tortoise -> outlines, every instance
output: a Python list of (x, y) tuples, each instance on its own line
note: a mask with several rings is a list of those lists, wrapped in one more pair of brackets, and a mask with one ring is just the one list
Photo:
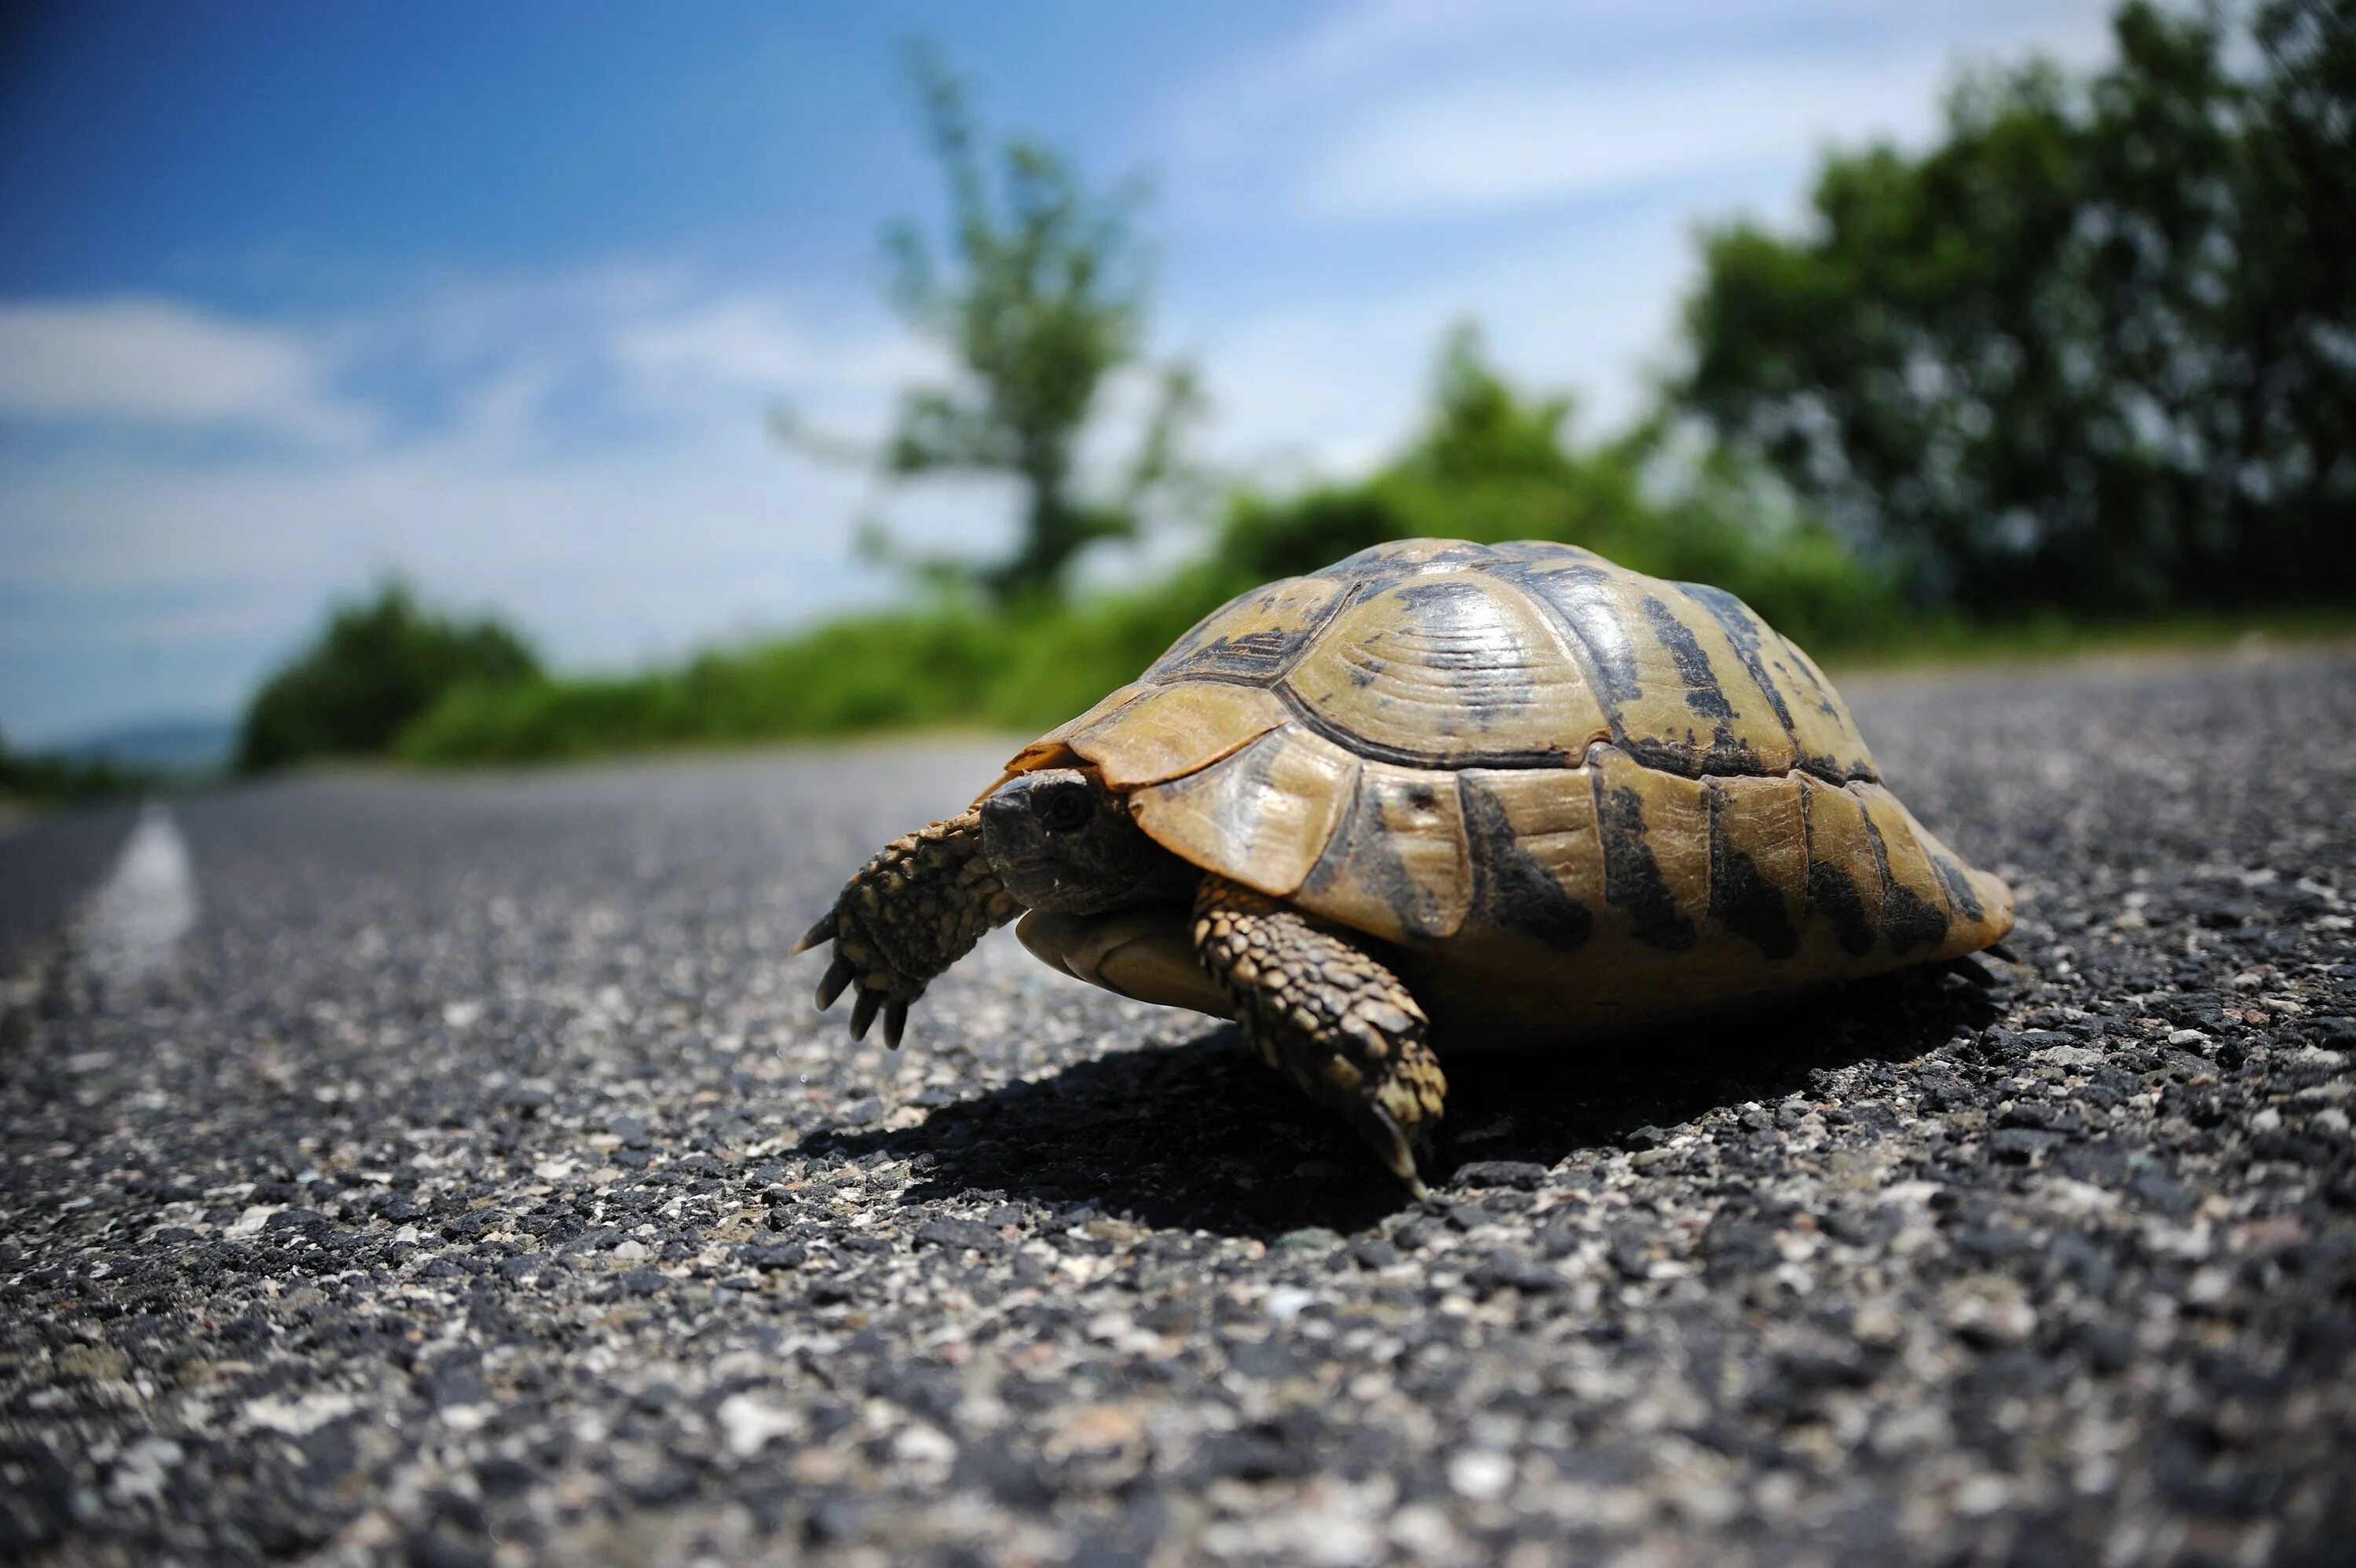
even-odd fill
[(1812, 660), (1723, 590), (1653, 579), (1566, 544), (1390, 542), (1242, 595), (1205, 618), (1138, 678), (1023, 749), (970, 809), (891, 843), (855, 875), (796, 950), (834, 943), (819, 1007), (855, 984), (854, 1039), (882, 1015), (886, 1043), (898, 1045), (910, 1003), (989, 930), (1020, 914), (1019, 939), (1051, 967), (1131, 997), (1234, 1019), (1261, 1058), (1349, 1121), (1395, 1175), (1421, 1195), (1419, 1158), (1444, 1106), (1443, 1053), (1581, 1042), (1689, 1019), (1767, 995), (1963, 955), (1999, 942), (2013, 923), (2010, 890), (1942, 845), (1886, 788), (1845, 704)]

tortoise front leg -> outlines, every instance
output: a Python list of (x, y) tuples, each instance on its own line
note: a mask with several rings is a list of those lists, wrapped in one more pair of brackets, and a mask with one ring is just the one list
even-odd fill
[(984, 933), (1020, 913), (1020, 907), (1002, 887), (984, 852), (979, 810), (970, 810), (892, 841), (848, 881), (830, 911), (811, 927), (794, 950), (798, 954), (827, 941), (834, 942), (834, 960), (817, 988), (817, 1003), (822, 1011), (853, 981), (859, 988), (850, 1024), (853, 1039), (862, 1038), (881, 1008), (885, 1044), (896, 1049), (905, 1029), (907, 1009), (933, 979), (972, 949)]
[(1194, 942), (1203, 966), (1236, 1002), (1240, 1027), (1261, 1056), (1315, 1100), (1342, 1115), (1385, 1163), (1419, 1198), (1429, 1196), (1415, 1158), (1442, 1112), (1446, 1083), (1428, 1042), (1429, 1020), (1405, 985), (1351, 933), (1314, 922), (1295, 908), (1215, 875), (1205, 877), (1195, 902)]

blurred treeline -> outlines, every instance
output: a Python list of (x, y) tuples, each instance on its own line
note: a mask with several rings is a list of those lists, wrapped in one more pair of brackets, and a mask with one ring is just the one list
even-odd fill
[[(1030, 729), (1059, 721), (1135, 674), (1196, 619), (1235, 593), (1391, 538), (1553, 539), (1587, 546), (1640, 571), (1723, 585), (1820, 655), (2050, 643), (2090, 624), (2169, 625), (2292, 610), (2343, 617), (2356, 590), (2356, 0), (2275, 0), (2242, 18), (2125, 6), (2111, 65), (2078, 77), (2044, 63), (1976, 72), (1954, 92), (1936, 146), (1827, 154), (1801, 233), (1736, 222), (1707, 233), (1677, 370), (1632, 432), (1582, 441), (1567, 400), (1508, 384), (1468, 325), (1442, 344), (1423, 427), (1372, 475), (1284, 493), (1231, 482), (1187, 562), (1138, 587), (1074, 596), (1066, 584), (1086, 550), (1132, 537), (1192, 476), (1178, 453), (1194, 398), (1184, 367), (1168, 367), (1135, 461), (1116, 482), (1084, 494), (1074, 454), (1108, 375), (1142, 369), (1143, 283), (1127, 189), (1092, 197), (1050, 148), (1011, 143), (992, 180), (954, 80), (924, 67), (923, 110), (952, 194), (948, 242), (937, 258), (912, 227), (893, 231), (894, 298), (964, 367), (958, 384), (911, 390), (882, 450), (851, 453), (894, 481), (964, 469), (1009, 475), (1026, 496), (1020, 543), (1004, 560), (907, 560), (878, 527), (868, 543), (920, 585), (911, 605), (624, 677), (552, 677), (498, 627), (442, 623), (395, 589), (337, 613), (323, 642), (265, 688), (247, 722), (246, 764), (383, 749), (422, 762), (540, 760), (611, 750), (954, 723)], [(784, 414), (780, 429), (811, 448), (845, 450)]]
[(835, 734), (868, 729), (951, 724), (1042, 729), (1082, 709), (1143, 667), (1210, 609), (1272, 578), (1315, 570), (1373, 542), (1427, 534), (1494, 541), (1534, 537), (1576, 540), (1640, 570), (1725, 584), (1804, 643), (1843, 645), (1890, 635), (1899, 615), (1892, 583), (1821, 526), (1782, 505), (1763, 476), (1708, 464), (1665, 497), (1648, 494), (1644, 474), (1658, 438), (1651, 431), (1599, 446), (1575, 446), (1567, 430), (1568, 400), (1521, 396), (1483, 362), (1473, 333), (1460, 329), (1443, 354), (1430, 424), (1398, 457), (1364, 481), (1279, 496), (1237, 489), (1196, 560), (1139, 587), (1071, 598), (1036, 593), (1005, 599), (945, 585), (917, 608), (837, 621), (787, 640), (707, 654), (680, 667), (607, 679), (556, 678), (501, 686), (480, 683), (455, 692), (402, 736), (400, 751), (416, 762), (513, 761), (650, 745)]
[(125, 797), (153, 787), (158, 781), (154, 772), (102, 757), (16, 751), (0, 736), (0, 807), (19, 804), (38, 807), (80, 804)]

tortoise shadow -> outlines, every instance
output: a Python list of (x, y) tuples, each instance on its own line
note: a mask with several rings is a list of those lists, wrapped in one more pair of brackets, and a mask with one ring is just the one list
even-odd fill
[[(1233, 1025), (1215, 1024), (1181, 1044), (1120, 1050), (942, 1106), (913, 1129), (818, 1128), (802, 1141), (808, 1154), (907, 1159), (915, 1175), (904, 1202), (1001, 1196), (1066, 1210), (1088, 1207), (1154, 1227), (1269, 1239), (1308, 1226), (1359, 1232), (1415, 1201), (1382, 1175), (1341, 1124), (1310, 1104), (1251, 1054)], [(1440, 1200), (1459, 1168), (1476, 1161), (1523, 1160), (1551, 1167), (1582, 1152), (1600, 1159), (1651, 1126), (1670, 1127), (1716, 1108), (1791, 1097), (1822, 1072), (1869, 1061), (1902, 1061), (1956, 1042), (1999, 1013), (1986, 976), (1960, 966), (1907, 971), (1858, 983), (1776, 1009), (1567, 1052), (1461, 1057), (1449, 1061), (1450, 1110), (1435, 1151)]]

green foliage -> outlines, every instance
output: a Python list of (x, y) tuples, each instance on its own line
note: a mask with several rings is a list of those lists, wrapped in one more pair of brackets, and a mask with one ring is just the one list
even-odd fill
[(396, 752), (405, 761), (428, 763), (498, 763), (564, 760), (604, 752), (644, 750), (691, 739), (688, 710), (676, 677), (660, 672), (624, 677), (541, 677), (505, 684), (466, 683), (455, 687), (400, 733)]
[(1050, 607), (1023, 617), (1009, 625), (1007, 646), (979, 712), (996, 729), (1044, 730), (1088, 708), (1119, 684), (1131, 679), (1204, 615), (1248, 585), (1211, 566), (1183, 569), (1143, 589), (1105, 595), (1066, 607)]
[(951, 350), (965, 372), (956, 383), (905, 391), (879, 466), (894, 480), (959, 472), (1012, 475), (1024, 493), (1023, 535), (1012, 556), (986, 566), (951, 558), (902, 557), (879, 524), (865, 531), (868, 550), (937, 582), (978, 586), (1001, 603), (1060, 596), (1073, 563), (1092, 543), (1134, 538), (1146, 498), (1178, 478), (1177, 437), (1199, 402), (1192, 374), (1180, 366), (1161, 371), (1157, 404), (1119, 493), (1091, 500), (1077, 493), (1075, 453), (1108, 377), (1141, 358), (1148, 266), (1133, 221), (1142, 190), (1134, 181), (1106, 195), (1090, 194), (1060, 153), (1028, 140), (1007, 143), (995, 185), (986, 176), (964, 87), (926, 52), (914, 60), (928, 139), (949, 191), (947, 266), (916, 224), (899, 221), (885, 232), (892, 300), (911, 324)]
[[(1280, 497), (1238, 493), (1206, 556), (1142, 587), (1065, 604), (1036, 599), (1001, 607), (944, 595), (930, 609), (844, 620), (783, 641), (704, 655), (679, 669), (607, 680), (544, 680), (457, 688), (403, 734), (400, 752), (416, 763), (522, 762), (626, 750), (828, 736), (879, 729), (972, 725), (1021, 731), (1044, 729), (1083, 709), (1142, 669), (1205, 613), (1271, 578), (1315, 571), (1371, 544), (1425, 534), (1494, 541), (1535, 538), (1584, 544), (1644, 571), (1716, 581), (1815, 646), (1854, 645), (1889, 632), (1890, 586), (1826, 530), (1795, 513), (1761, 475), (1708, 455), (1669, 464), (1654, 432), (1584, 450), (1568, 442), (1569, 400), (1524, 395), (1490, 368), (1470, 327), (1451, 335), (1441, 357), (1430, 424), (1396, 460), (1364, 483)], [(1676, 469), (1675, 485), (1653, 481), (1656, 469)]]
[(1569, 436), (1570, 400), (1519, 393), (1487, 364), (1476, 332), (1463, 325), (1451, 333), (1440, 356), (1430, 424), (1399, 458), (1360, 485), (1327, 487), (1278, 501), (1245, 495), (1235, 501), (1215, 547), (1214, 565), (1235, 592), (1271, 577), (1313, 571), (1363, 548), (1401, 537), (1447, 537), (1492, 543), (1527, 538), (1587, 547), (1633, 569), (1673, 579), (1708, 581), (1743, 597), (1774, 624), (1810, 645), (1857, 645), (1885, 634), (1895, 613), (1891, 579), (1824, 526), (1798, 512), (1770, 477), (1723, 453), (1679, 453), (1659, 428), (1647, 426), (1619, 441), (1581, 447)]
[(1739, 222), (1707, 237), (1705, 279), (1687, 307), (1693, 361), (1676, 393), (1728, 439), (1764, 453), (1786, 480), (1853, 537), (1878, 540), (1901, 562), (1914, 598), (1987, 613), (2045, 603), (2092, 613), (2356, 596), (2356, 8), (2344, 0), (2274, 0), (2256, 12), (2244, 52), (2215, 11), (2177, 16), (2135, 3), (2116, 14), (2117, 61), (2083, 81), (2042, 64), (1971, 79), (1951, 99), (1944, 141), (1918, 157), (1886, 146), (1826, 158), (1815, 192), (1813, 229), (1792, 240)]
[(541, 678), (509, 685), (472, 684), (456, 688), (402, 734), (397, 752), (406, 761), (433, 764), (561, 760), (616, 752), (813, 738), (905, 728), (1044, 728), (1087, 707), (1157, 656), (1217, 601), (1197, 592), (1116, 595), (1070, 607), (1042, 606), (1001, 615), (950, 606), (836, 622), (793, 638), (701, 655), (680, 668), (616, 678)]
[(452, 690), (470, 685), (482, 688), (525, 681), (540, 674), (537, 659), (519, 635), (494, 620), (458, 622), (422, 609), (406, 584), (387, 581), (367, 600), (337, 606), (316, 643), (271, 677), (251, 702), (242, 724), (237, 763), (240, 772), (265, 770), (319, 757), (371, 755), (387, 752), (404, 728)]
[(131, 796), (155, 787), (159, 781), (151, 772), (119, 764), (103, 758), (89, 758), (53, 753), (14, 752), (0, 736), (0, 803), (20, 803), (43, 808), (97, 803)]
[(944, 610), (874, 616), (832, 623), (797, 638), (701, 656), (678, 669), (616, 678), (538, 678), (512, 685), (474, 683), (456, 688), (402, 735), (398, 752), (419, 763), (515, 762), (578, 757), (605, 752), (825, 736), (866, 730), (979, 721), (993, 672), (1003, 667), (1010, 631), (1002, 623), (973, 613)]

